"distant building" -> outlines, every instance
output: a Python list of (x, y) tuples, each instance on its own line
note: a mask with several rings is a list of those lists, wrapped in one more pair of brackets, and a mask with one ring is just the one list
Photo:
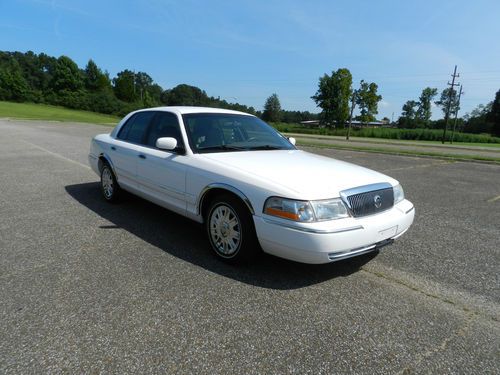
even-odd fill
[[(386, 121), (379, 121), (363, 122), (355, 120), (353, 120), (352, 123), (352, 127), (355, 128), (359, 128), (368, 127), (372, 128), (385, 127), (391, 127), (390, 123)], [(310, 120), (306, 121), (302, 121), (299, 123), (303, 125), (306, 127), (324, 127), (324, 125), (320, 125), (320, 121), (318, 120)], [(346, 120), (345, 124), (346, 126), (350, 123)]]

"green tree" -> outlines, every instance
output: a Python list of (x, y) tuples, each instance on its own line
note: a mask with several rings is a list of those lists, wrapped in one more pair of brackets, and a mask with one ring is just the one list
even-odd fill
[(494, 135), (500, 137), (500, 91), (499, 89), (496, 93), (495, 98), (491, 106), (491, 110), (489, 112), (487, 116), (488, 120), (492, 123), (492, 135)]
[(413, 100), (409, 100), (403, 105), (402, 110), (402, 117), (404, 117), (410, 119), (414, 119), (416, 116), (418, 103), (417, 102)]
[(491, 111), (492, 106), (493, 102), (491, 102), (486, 105), (480, 104), (469, 113), (465, 114), (464, 119), (465, 122), (463, 127), (463, 131), (469, 133), (491, 133), (492, 129), (492, 124), (488, 120), (488, 116)]
[(56, 68), (57, 62), (56, 58), (43, 53), (40, 53), (38, 56), (40, 73), (40, 78), (39, 89), (42, 93), (44, 102), (46, 100), (46, 95), (50, 90), (50, 86)]
[(24, 101), (27, 99), (29, 92), (29, 86), (22, 74), (22, 70), (17, 60), (12, 57), (8, 54), (2, 53), (0, 51), (0, 100)]
[(135, 76), (134, 72), (126, 69), (118, 73), (117, 76), (113, 80), (113, 89), (115, 94), (117, 98), (126, 102), (134, 102), (137, 98), (135, 87)]
[(409, 100), (402, 106), (402, 113), (398, 121), (398, 127), (403, 128), (416, 128), (416, 118), (418, 105), (419, 103), (413, 100)]
[(359, 107), (360, 113), (357, 119), (365, 123), (372, 121), (375, 121), (375, 116), (378, 112), (378, 103), (382, 100), (382, 96), (377, 94), (378, 86), (376, 83), (369, 83), (362, 80), (359, 88), (356, 92), (356, 103)]
[(84, 85), (82, 75), (77, 65), (73, 60), (66, 56), (62, 56), (57, 59), (51, 83), (51, 87), (56, 94), (62, 90), (71, 91), (73, 92), (82, 89)]
[(309, 111), (292, 111), (282, 110), (281, 113), (281, 117), (280, 121), (287, 123), (299, 123), (302, 121), (312, 120), (316, 120), (319, 118), (317, 114), (310, 113)]
[(338, 124), (343, 126), (349, 117), (349, 104), (352, 93), (352, 76), (349, 70), (345, 68), (337, 70), (330, 75), (326, 74), (319, 79), (318, 89), (315, 95), (311, 97), (322, 110), (321, 115), (321, 122), (330, 125)]
[(107, 74), (102, 72), (102, 71), (91, 58), (87, 64), (84, 71), (84, 81), (86, 89), (90, 91), (97, 91), (106, 90), (111, 88), (111, 83)]
[(119, 101), (115, 96), (111, 90), (103, 90), (90, 93), (88, 97), (88, 106), (91, 111), (98, 112), (108, 114), (127, 114), (126, 110), (121, 111), (125, 106), (123, 102)]
[(170, 90), (164, 91), (161, 97), (162, 102), (167, 105), (174, 105), (197, 106), (202, 106), (207, 105), (211, 102), (206, 92), (197, 87), (184, 84), (180, 84)]
[(419, 98), (418, 107), (416, 113), (416, 119), (425, 125), (425, 127), (429, 127), (429, 123), (432, 115), (431, 107), (431, 103), (434, 98), (437, 94), (437, 90), (438, 89), (434, 88), (427, 87), (423, 89), (421, 94)]
[(27, 53), (17, 52), (10, 53), (11, 55), (19, 64), (22, 71), (22, 75), (28, 86), (27, 93), (24, 100), (35, 102), (39, 102), (43, 101), (43, 94), (47, 89), (50, 78), (46, 70), (42, 67), (41, 58), (42, 54), (39, 56), (31, 51), (25, 52)]
[[(153, 80), (147, 73), (141, 72), (139, 72), (135, 74), (135, 82), (134, 82), (136, 90), (141, 101), (143, 104), (145, 100), (145, 96), (148, 90), (153, 84)], [(152, 100), (150, 95), (149, 94), (146, 100), (147, 102), (151, 102)]]
[(441, 108), (445, 117), (446, 114), (451, 94), (451, 101), (449, 115), (450, 117), (456, 112), (460, 109), (458, 101), (458, 94), (456, 90), (451, 88), (447, 88), (442, 91), (439, 100), (435, 101), (435, 104)]
[(163, 90), (163, 89), (160, 85), (156, 84), (153, 84), (147, 88), (148, 95), (149, 95), (154, 106), (155, 105), (160, 105), (161, 101), (161, 97)]
[(272, 122), (276, 122), (280, 121), (281, 117), (281, 107), (279, 99), (276, 93), (274, 93), (269, 97), (268, 97), (265, 103), (264, 107), (264, 111), (262, 116), (263, 120)]

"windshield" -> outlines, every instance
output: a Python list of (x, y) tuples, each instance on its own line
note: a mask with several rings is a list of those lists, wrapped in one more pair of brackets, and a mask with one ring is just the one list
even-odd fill
[(183, 119), (191, 148), (196, 153), (236, 151), (269, 150), (291, 150), (295, 148), (288, 140), (269, 125), (254, 116), (218, 113), (197, 113), (183, 115)]

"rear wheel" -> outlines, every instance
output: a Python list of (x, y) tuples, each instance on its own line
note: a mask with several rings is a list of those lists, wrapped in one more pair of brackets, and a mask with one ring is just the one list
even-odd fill
[(234, 263), (240, 263), (250, 260), (256, 256), (259, 251), (259, 247), (251, 214), (245, 205), (237, 198), (229, 194), (224, 194), (215, 198), (210, 204), (205, 222), (207, 234), (212, 248), (217, 256), (227, 262)]
[(111, 168), (108, 163), (104, 163), (101, 172), (101, 184), (100, 182), (101, 191), (105, 200), (109, 202), (115, 202), (118, 200), (120, 192), (120, 188), (116, 180), (116, 178)]

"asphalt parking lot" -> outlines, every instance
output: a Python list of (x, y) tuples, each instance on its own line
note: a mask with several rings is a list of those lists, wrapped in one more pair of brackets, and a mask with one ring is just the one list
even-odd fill
[(218, 373), (231, 374), (334, 373), (399, 374), (428, 373), (500, 373), (500, 166), (496, 165), (318, 149), (307, 149), (382, 171), (398, 179), (416, 208), (416, 220), (408, 234), (378, 254), (321, 266), (303, 265), (264, 255), (255, 264), (243, 267), (226, 266), (211, 255), (199, 225), (131, 195), (118, 205), (108, 205), (100, 198), (96, 175), (86, 165), (90, 137), (111, 129), (96, 125), (0, 120), (0, 373)]

